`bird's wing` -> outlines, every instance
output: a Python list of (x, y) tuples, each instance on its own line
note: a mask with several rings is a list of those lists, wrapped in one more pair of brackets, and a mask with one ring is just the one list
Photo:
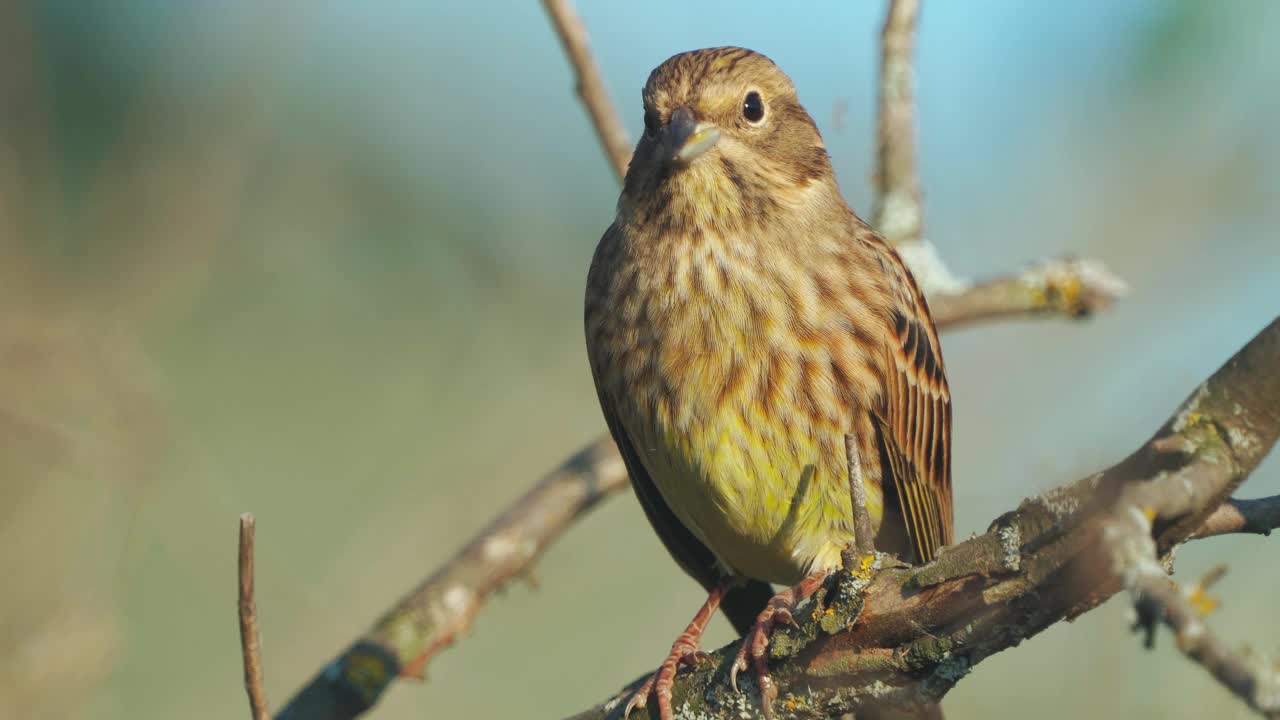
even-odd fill
[(891, 316), (883, 405), (877, 415), (881, 442), (897, 492), (918, 564), (933, 560), (939, 547), (952, 543), (954, 530), (950, 473), (951, 405), (938, 336), (924, 297), (900, 258), (886, 245), (882, 245), (886, 269), (898, 276), (892, 284), (896, 291)]

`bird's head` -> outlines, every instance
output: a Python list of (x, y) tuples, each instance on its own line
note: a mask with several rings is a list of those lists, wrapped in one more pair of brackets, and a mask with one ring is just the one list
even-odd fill
[(700, 215), (744, 209), (768, 209), (761, 206), (800, 198), (814, 183), (835, 185), (829, 158), (816, 124), (800, 104), (792, 81), (766, 56), (744, 48), (726, 47), (690, 51), (673, 56), (653, 70), (643, 91), (645, 129), (628, 168), (622, 203), (655, 210), (660, 206), (693, 204), (689, 209)]

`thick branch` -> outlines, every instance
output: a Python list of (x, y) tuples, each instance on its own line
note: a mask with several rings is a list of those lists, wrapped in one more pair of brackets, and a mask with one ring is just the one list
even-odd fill
[[(1150, 568), (1168, 560), (1173, 547), (1191, 537), (1261, 461), (1280, 435), (1280, 323), (1278, 318), (1193, 393), (1148, 443), (1110, 469), (1024, 502), (1019, 508), (996, 519), (987, 533), (946, 549), (934, 563), (918, 568), (891, 567), (878, 573), (863, 589), (853, 576), (839, 574), (826, 587), (825, 611), (799, 612), (800, 627), (774, 636), (772, 674), (780, 691), (774, 711), (799, 718), (824, 718), (856, 710), (864, 704), (938, 702), (974, 665), (1064, 619), (1075, 618), (1136, 581), (1133, 567)], [(712, 654), (711, 661), (677, 677), (673, 705), (704, 718), (732, 718), (758, 711), (759, 693), (753, 688), (739, 695), (726, 686), (725, 669), (737, 647), (734, 643)], [(617, 698), (574, 717), (589, 720), (611, 716)], [(1262, 690), (1251, 702), (1258, 708), (1271, 701)], [(1140, 532), (1115, 531), (1123, 521), (1141, 528)]]
[(588, 111), (598, 136), (618, 178), (625, 176), (632, 150), (630, 140), (607, 90), (590, 50), (587, 31), (568, 0), (544, 0), (544, 5), (573, 67), (577, 80), (576, 91)]
[(612, 443), (603, 440), (578, 453), (544, 479), (468, 543), (463, 550), (399, 602), (350, 648), (335, 659), (295, 696), (278, 717), (282, 719), (331, 720), (354, 718), (369, 709), (396, 676), (423, 677), (430, 659), (464, 633), (487, 598), (508, 581), (523, 574), (548, 545), (603, 498), (627, 486), (626, 470)]
[(256, 522), (251, 512), (240, 515), (239, 528), (238, 571), (238, 605), (244, 681), (253, 720), (266, 720), (268, 716), (261, 656), (261, 641), (257, 621), (254, 580), (254, 546)]

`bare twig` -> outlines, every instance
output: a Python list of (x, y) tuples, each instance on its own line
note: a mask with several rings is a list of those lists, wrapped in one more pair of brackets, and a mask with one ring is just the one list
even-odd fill
[(1140, 574), (1132, 588), (1140, 621), (1139, 626), (1151, 636), (1156, 622), (1162, 622), (1173, 631), (1178, 649), (1190, 659), (1202, 665), (1211, 675), (1263, 717), (1280, 719), (1280, 668), (1259, 656), (1250, 656), (1230, 648), (1209, 629), (1200, 610), (1195, 606), (1189, 596), (1161, 572), (1157, 574)]
[(238, 585), (239, 591), (239, 618), (245, 686), (254, 720), (265, 720), (269, 717), (265, 692), (261, 654), (261, 642), (257, 619), (254, 582), (254, 546), (256, 522), (252, 513), (243, 513), (239, 521)]
[(1246, 533), (1268, 535), (1274, 530), (1280, 527), (1280, 495), (1265, 498), (1249, 500), (1231, 499), (1221, 505), (1205, 521), (1194, 535), (1195, 539), (1234, 533)]
[(890, 0), (881, 36), (881, 57), (879, 85), (878, 166), (874, 177), (877, 193), (873, 214), (873, 224), (882, 235), (895, 245), (918, 242), (922, 236), (923, 214), (916, 162), (914, 80), (913, 54), (920, 0)]
[(991, 279), (959, 290), (940, 290), (929, 295), (928, 300), (935, 322), (940, 326), (954, 327), (1022, 316), (1049, 315), (1083, 318), (1108, 308), (1114, 301), (1127, 293), (1127, 285), (1097, 261), (1064, 258), (1039, 263), (1018, 274)]
[(487, 597), (512, 579), (526, 573), (539, 554), (600, 500), (627, 487), (627, 473), (612, 441), (603, 439), (578, 453), (542, 480), (476, 536), (457, 555), (406, 596), (351, 647), (336, 658), (290, 701), (279, 717), (283, 719), (334, 720), (357, 717), (373, 706), (396, 676), (424, 677), (426, 667), (434, 655), (451, 644), (468, 628)]
[[(860, 593), (841, 593), (850, 576), (840, 575), (831, 581), (825, 613), (797, 613), (799, 627), (783, 629), (771, 649), (771, 671), (779, 691), (778, 710), (803, 718), (827, 717), (886, 702), (914, 705), (937, 702), (979, 662), (1059, 622), (1080, 615), (1126, 587), (1146, 590), (1148, 577), (1167, 582), (1162, 566), (1175, 546), (1187, 540), (1260, 463), (1280, 434), (1280, 325), (1278, 318), (1199, 387), (1145, 446), (1107, 470), (1029, 500), (997, 519), (988, 532), (945, 549), (934, 562), (919, 568), (891, 568), (878, 572)], [(711, 660), (677, 677), (672, 703), (703, 719), (736, 718), (757, 709), (759, 693), (734, 693), (718, 669), (736, 654), (736, 642), (711, 654)], [(1209, 661), (1205, 666), (1234, 691), (1248, 686), (1235, 663), (1247, 661), (1217, 645), (1197, 645), (1194, 651)], [(1272, 714), (1276, 702), (1272, 671), (1260, 662), (1247, 664), (1255, 680), (1248, 702)], [(597, 720), (610, 716), (615, 699), (575, 716), (575, 720)], [(844, 619), (833, 628), (831, 617)]]
[[(874, 552), (872, 525), (867, 506), (867, 497), (855, 436), (845, 434), (844, 439), (855, 535), (855, 549), (860, 558)], [(846, 568), (851, 568), (847, 557), (845, 561)]]
[(587, 31), (568, 0), (544, 0), (544, 5), (573, 67), (577, 79), (576, 90), (591, 118), (598, 136), (618, 178), (625, 176), (631, 153), (631, 142), (614, 106), (590, 50)]
[(876, 168), (873, 173), (874, 190), (872, 224), (896, 249), (911, 270), (917, 283), (930, 299), (931, 306), (940, 295), (960, 296), (971, 288), (969, 282), (954, 275), (923, 234), (924, 212), (917, 163), (916, 140), (914, 48), (921, 0), (889, 0), (881, 34)]
[(896, 247), (927, 296), (936, 323), (957, 325), (1020, 316), (1051, 314), (1081, 317), (1106, 308), (1126, 291), (1125, 284), (1097, 261), (1066, 259), (1043, 262), (1019, 274), (999, 277), (976, 284), (954, 276), (923, 234), (924, 214), (917, 164), (916, 139), (914, 49), (921, 0), (890, 0), (881, 35), (877, 153), (873, 226)]

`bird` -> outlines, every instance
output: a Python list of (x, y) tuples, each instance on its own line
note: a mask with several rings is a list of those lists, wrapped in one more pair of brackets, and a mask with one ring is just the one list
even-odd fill
[(584, 324), (589, 363), (601, 408), (647, 518), (677, 564), (707, 591), (707, 599), (654, 674), (629, 698), (624, 715), (656, 698), (661, 720), (672, 719), (671, 692), (679, 667), (702, 658), (699, 638), (718, 608), (744, 637), (730, 671), (735, 689), (739, 671), (753, 667), (767, 717), (777, 692), (767, 670), (769, 633), (841, 566), (841, 552), (856, 542), (851, 483), (863, 484), (875, 548), (911, 563), (927, 563), (952, 539), (951, 402), (938, 335), (922, 291), (898, 253), (851, 209), (841, 194), (824, 141), (789, 77), (766, 55), (740, 47), (716, 47), (675, 54), (652, 71), (643, 89), (644, 129), (628, 167), (613, 220), (595, 248), (586, 282)]

